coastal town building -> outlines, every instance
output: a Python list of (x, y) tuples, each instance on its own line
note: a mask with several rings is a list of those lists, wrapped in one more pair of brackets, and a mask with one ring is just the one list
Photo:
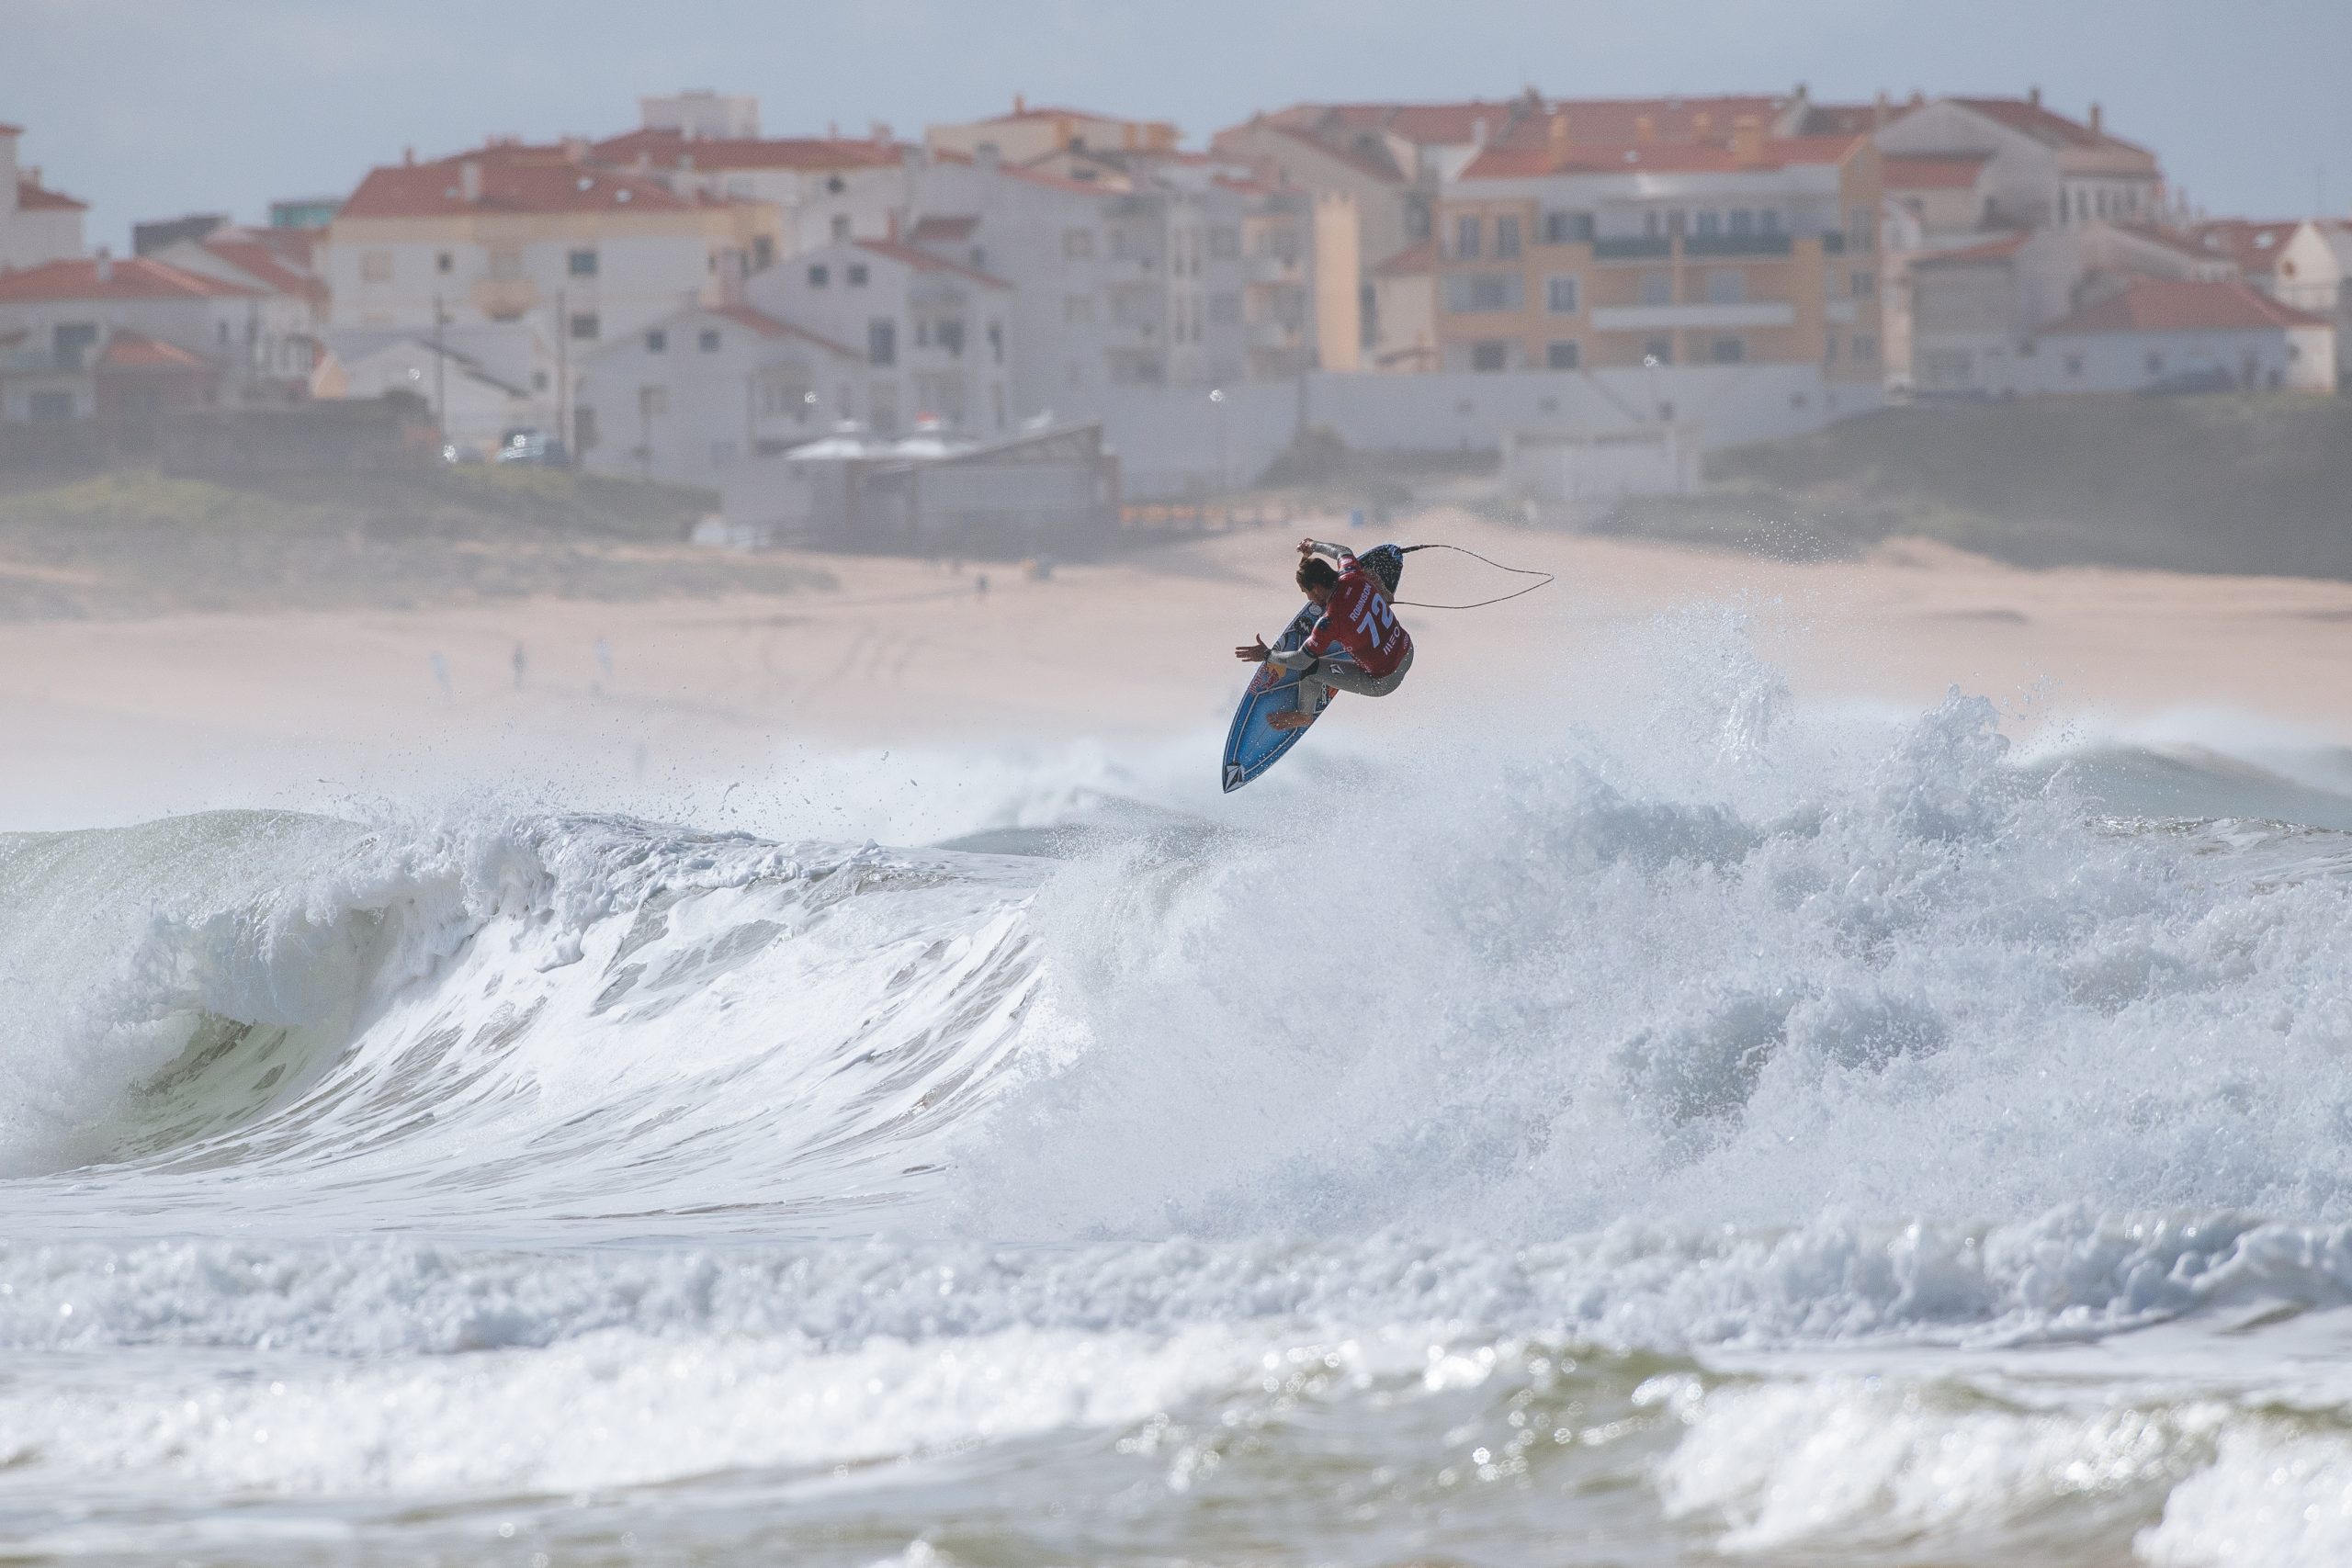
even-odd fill
[(436, 321), (459, 325), (531, 321), (582, 349), (636, 330), (693, 299), (712, 299), (782, 253), (781, 220), (773, 203), (675, 192), (650, 176), (621, 172), (593, 161), (587, 142), (575, 141), (549, 146), (499, 141), (458, 156), (372, 169), (337, 212), (317, 249), (317, 269), (330, 287), (330, 321), (338, 328), (432, 329)]
[(1878, 258), (1881, 157), (1868, 135), (1775, 137), (1758, 115), (1735, 119), (1721, 141), (1585, 141), (1571, 110), (1553, 114), (1542, 137), (1487, 148), (1445, 183), (1438, 217), (1436, 337), (1442, 369), (1489, 372), (1632, 366), (1777, 364), (1817, 365), (1829, 382), (1874, 383), (1880, 378)]
[(1102, 153), (1134, 152), (1172, 153), (1179, 148), (1179, 129), (1171, 122), (1135, 119), (1070, 108), (1030, 106), (1017, 94), (1009, 113), (971, 122), (939, 124), (926, 128), (924, 143), (933, 152), (975, 159), (986, 152), (1012, 166), (1035, 166), (1075, 152)]
[(2285, 305), (2244, 282), (2142, 278), (2041, 329), (2036, 341), (2037, 389), (2048, 393), (2247, 390), (2333, 392), (2337, 382), (2335, 330), (2332, 320)]
[(78, 257), (85, 254), (84, 223), (86, 204), (43, 185), (39, 168), (22, 165), (19, 156), (20, 127), (0, 122), (0, 272), (41, 265), (48, 262)]
[[(582, 367), (576, 424), (582, 462), (594, 470), (718, 489), (741, 462), (816, 442), (842, 421), (855, 422), (875, 409), (876, 378), (893, 388), (886, 400), (894, 405), (900, 369), (894, 351), (876, 365), (873, 344), (861, 336), (861, 347), (797, 325), (746, 303), (686, 306), (596, 350)], [(868, 300), (878, 294), (869, 270)]]
[(865, 138), (823, 137), (766, 138), (759, 135), (756, 99), (689, 94), (641, 100), (641, 128), (593, 144), (594, 162), (653, 181), (684, 198), (767, 203), (780, 215), (774, 255), (752, 254), (752, 270), (842, 239), (887, 239), (908, 205), (907, 148), (892, 140), (886, 126)]
[(315, 349), (306, 301), (297, 297), (232, 282), (149, 258), (113, 259), (102, 250), (93, 257), (53, 261), (0, 275), (0, 409), (9, 420), (65, 420), (104, 413), (151, 413), (187, 404), (281, 402), (306, 398)]

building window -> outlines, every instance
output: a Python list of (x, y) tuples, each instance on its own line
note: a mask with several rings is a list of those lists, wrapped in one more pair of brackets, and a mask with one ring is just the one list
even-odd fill
[(1487, 340), (1472, 344), (1471, 367), (1475, 372), (1498, 372), (1507, 369), (1509, 344), (1501, 341)]
[(570, 321), (570, 334), (573, 339), (593, 340), (600, 336), (599, 316), (594, 312), (578, 312), (571, 315)]
[(1778, 209), (1766, 209), (1760, 210), (1758, 216), (1760, 232), (1766, 235), (1777, 235), (1781, 231), (1782, 217)]
[(1639, 302), (1645, 306), (1668, 305), (1673, 303), (1673, 279), (1671, 272), (1661, 270), (1643, 272), (1639, 281)]
[(648, 421), (667, 414), (667, 387), (661, 385), (640, 386), (639, 400), (640, 418)]
[(1670, 365), (1674, 359), (1672, 337), (1666, 334), (1646, 339), (1644, 345), (1644, 360), (1645, 365)]
[(454, 266), (454, 258), (452, 254), (445, 251), (436, 254), (436, 272), (445, 275), (452, 273)]
[(867, 286), (869, 274), (867, 266), (863, 264), (851, 264), (844, 268), (844, 280), (848, 287), (858, 288)]
[(896, 322), (889, 318), (875, 318), (868, 322), (868, 358), (871, 365), (878, 367), (894, 366), (896, 359)]
[(1578, 279), (1572, 276), (1556, 276), (1547, 278), (1545, 293), (1547, 311), (1555, 314), (1575, 314), (1579, 307)]
[(1736, 304), (1744, 301), (1746, 278), (1744, 273), (1736, 267), (1711, 268), (1704, 274), (1703, 284), (1706, 301), (1714, 304)]
[(393, 260), (391, 252), (379, 250), (363, 252), (360, 260), (360, 276), (363, 283), (389, 283), (393, 277)]
[(646, 352), (657, 354), (666, 352), (667, 339), (665, 329), (655, 328), (646, 331), (644, 342)]
[(1850, 291), (1855, 299), (1866, 299), (1874, 296), (1874, 274), (1869, 271), (1855, 271), (1850, 277)]
[(851, 237), (851, 218), (845, 214), (837, 214), (831, 218), (830, 227), (831, 237), (835, 242), (847, 242)]
[(1002, 326), (1000, 321), (990, 321), (988, 325), (987, 333), (991, 354), (991, 362), (1001, 367), (1004, 362), (1004, 346)]
[(1745, 340), (1736, 334), (1714, 337), (1710, 345), (1710, 359), (1715, 364), (1736, 364), (1745, 361)]
[(721, 346), (721, 333), (717, 329), (706, 328), (701, 331), (698, 337), (698, 346), (701, 352), (716, 352)]
[(1857, 333), (1853, 340), (1853, 356), (1860, 361), (1871, 361), (1877, 357), (1878, 349), (1875, 335), (1869, 333)]
[(2068, 354), (2064, 355), (2063, 362), (2065, 374), (2070, 377), (2078, 377), (2082, 375), (2084, 365), (2083, 356), (2079, 354)]
[(935, 344), (952, 356), (960, 357), (965, 343), (965, 322), (960, 319), (941, 320), (935, 325), (933, 334)]
[(1565, 243), (1589, 241), (1593, 236), (1593, 215), (1588, 212), (1553, 211), (1545, 214), (1544, 220), (1544, 237), (1546, 243)]
[(69, 422), (75, 417), (75, 398), (72, 390), (34, 390), (28, 397), (28, 412), (30, 422), (42, 423)]
[(1476, 215), (1457, 216), (1455, 237), (1455, 256), (1466, 259), (1475, 259), (1480, 255), (1481, 220)]
[(574, 452), (585, 452), (597, 446), (597, 430), (596, 411), (592, 407), (582, 406), (575, 409), (573, 413)]
[(2163, 354), (2150, 350), (2144, 356), (2144, 364), (2145, 373), (2150, 376), (2157, 376), (2163, 373), (2165, 363)]
[(1521, 254), (1521, 218), (1513, 215), (1502, 215), (1496, 218), (1496, 255), (1499, 258), (1513, 258)]
[(763, 234), (754, 237), (752, 242), (752, 263), (753, 270), (763, 270), (775, 262), (775, 243), (772, 236)]
[(1516, 273), (1455, 273), (1446, 275), (1446, 307), (1450, 312), (1459, 314), (1516, 310), (1521, 308), (1524, 280)]
[(1753, 209), (1735, 209), (1728, 214), (1728, 232), (1735, 237), (1752, 236), (1756, 231), (1756, 215)]
[(1580, 360), (1579, 344), (1573, 341), (1554, 341), (1547, 344), (1545, 361), (1547, 368), (1556, 370), (1573, 370), (1579, 367)]
[(1712, 210), (1699, 212), (1696, 217), (1696, 235), (1704, 238), (1713, 238), (1720, 234), (1722, 226), (1720, 214)]
[(1063, 254), (1067, 259), (1089, 259), (1096, 254), (1095, 235), (1091, 230), (1076, 228), (1065, 230), (1063, 236)]
[(812, 288), (826, 288), (830, 281), (829, 268), (824, 264), (810, 265), (807, 270), (807, 278), (808, 286)]
[(593, 277), (598, 275), (598, 253), (593, 249), (574, 249), (568, 254), (568, 269), (570, 276), (580, 277)]

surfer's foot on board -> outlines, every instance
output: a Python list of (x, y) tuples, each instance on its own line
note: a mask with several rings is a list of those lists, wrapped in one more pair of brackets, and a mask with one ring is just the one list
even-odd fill
[(1286, 708), (1269, 715), (1268, 725), (1276, 731), (1287, 731), (1302, 728), (1312, 722), (1314, 716), (1295, 708)]

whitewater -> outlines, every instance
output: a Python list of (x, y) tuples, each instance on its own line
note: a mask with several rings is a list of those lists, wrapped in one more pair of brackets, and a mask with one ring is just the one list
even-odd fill
[(1555, 718), (1539, 689), (1400, 747), (1334, 724), (1250, 792), (1219, 800), (1211, 742), (794, 763), (761, 830), (537, 808), (213, 812), (113, 829), (0, 836), (0, 1546), (8, 1562), (1057, 1563), (2344, 1562), (2352, 1549), (2352, 810), (2338, 758), (2253, 759), (2016, 729), (2018, 716), (1959, 690), (1925, 713), (1805, 709), (1725, 616), (1651, 626), (1606, 671), (1601, 717)]

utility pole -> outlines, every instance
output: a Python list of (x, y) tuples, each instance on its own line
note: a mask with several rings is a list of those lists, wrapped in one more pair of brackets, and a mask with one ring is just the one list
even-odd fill
[(446, 461), (447, 452), (447, 432), (446, 412), (446, 353), (444, 345), (444, 329), (446, 319), (441, 298), (437, 292), (433, 296), (435, 366), (435, 405), (437, 449)]
[(557, 437), (562, 444), (567, 467), (574, 466), (570, 403), (571, 394), (568, 369), (569, 315), (567, 291), (559, 288), (556, 316), (558, 365)]

